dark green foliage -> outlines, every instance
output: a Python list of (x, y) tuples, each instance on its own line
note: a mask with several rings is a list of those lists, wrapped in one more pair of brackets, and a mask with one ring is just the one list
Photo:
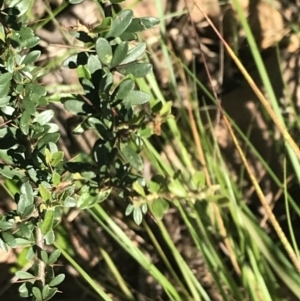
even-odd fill
[[(33, 65), (40, 55), (40, 51), (31, 49), (39, 43), (39, 39), (26, 24), (26, 13), (30, 7), (30, 1), (25, 0), (6, 8), (0, 0), (0, 115), (4, 122), (0, 130), (0, 147), (6, 154), (0, 165), (0, 174), (6, 179), (10, 179), (16, 186), (15, 200), (17, 209), (0, 217), (0, 248), (6, 252), (9, 248), (28, 247), (26, 259), (35, 261), (33, 273), (20, 271), (15, 275), (24, 282), (19, 289), (20, 297), (38, 301), (50, 300), (57, 291), (56, 287), (65, 279), (63, 274), (56, 275), (53, 266), (60, 255), (59, 251), (47, 252), (46, 245), (52, 245), (55, 239), (55, 230), (64, 209), (76, 206), (80, 209), (90, 208), (96, 203), (104, 202), (108, 197), (119, 196), (134, 207), (127, 207), (126, 215), (132, 213), (136, 223), (140, 224), (148, 208), (145, 202), (133, 206), (132, 201), (137, 199), (141, 191), (146, 198), (146, 181), (142, 178), (143, 163), (139, 154), (142, 148), (142, 129), (149, 128), (152, 133), (154, 128), (148, 127), (154, 117), (141, 107), (137, 111), (134, 107), (149, 102), (150, 97), (136, 87), (135, 79), (144, 76), (152, 70), (151, 64), (141, 61), (147, 45), (142, 42), (133, 47), (130, 41), (137, 38), (137, 32), (145, 30), (158, 24), (158, 20), (153, 18), (134, 19), (132, 10), (124, 10), (114, 17), (108, 16), (102, 22), (89, 32), (74, 30), (71, 34), (86, 44), (89, 51), (79, 53), (68, 58), (64, 63), (65, 67), (77, 69), (79, 80), (84, 93), (62, 98), (61, 101), (70, 113), (81, 116), (82, 122), (73, 133), (81, 133), (86, 130), (93, 130), (99, 137), (90, 154), (91, 162), (65, 162), (64, 153), (57, 148), (57, 142), (60, 137), (58, 126), (51, 121), (55, 113), (47, 108), (46, 90), (38, 82), (39, 69)], [(75, 173), (82, 175), (75, 194), (75, 181), (71, 175)], [(123, 79), (116, 84), (114, 74), (116, 72), (123, 75)], [(79, 4), (82, 0), (70, 0), (71, 4)], [(116, 4), (122, 1), (111, 1)]]

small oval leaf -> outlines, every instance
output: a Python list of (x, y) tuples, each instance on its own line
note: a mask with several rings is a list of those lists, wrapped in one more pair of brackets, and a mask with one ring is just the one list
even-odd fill
[(127, 75), (132, 74), (134, 77), (139, 78), (146, 76), (148, 73), (152, 71), (152, 65), (148, 63), (134, 63), (136, 64), (131, 64), (123, 66), (124, 65), (119, 66), (117, 69), (117, 71), (124, 75)]
[(112, 60), (112, 50), (111, 46), (107, 40), (103, 38), (99, 38), (96, 42), (96, 51), (99, 58), (102, 63), (109, 66)]
[(178, 182), (172, 181), (168, 186), (168, 188), (172, 194), (173, 194), (178, 197), (183, 198), (185, 198), (187, 196), (187, 192), (186, 191)]
[(121, 64), (127, 64), (136, 61), (145, 51), (146, 47), (146, 43), (144, 42), (142, 43), (141, 43), (135, 47), (131, 49), (128, 53), (127, 57), (123, 60)]
[(143, 218), (143, 214), (140, 207), (134, 207), (133, 214), (133, 219), (136, 224), (139, 225), (141, 224)]
[(65, 274), (61, 274), (57, 275), (54, 279), (52, 279), (49, 284), (50, 288), (52, 286), (56, 286), (60, 284), (65, 278)]
[(41, 227), (41, 232), (43, 236), (45, 236), (52, 230), (54, 218), (54, 211), (52, 210), (47, 210), (43, 221)]
[(126, 42), (121, 42), (117, 47), (115, 51), (114, 52), (113, 58), (111, 63), (111, 67), (114, 67), (118, 65), (126, 58), (128, 50), (128, 43)]
[(113, 20), (112, 25), (110, 31), (107, 33), (106, 38), (111, 37), (118, 37), (127, 29), (131, 22), (133, 17), (133, 13), (132, 10), (122, 10)]
[(49, 257), (48, 262), (50, 264), (54, 264), (60, 256), (61, 254), (62, 253), (58, 250), (54, 250)]
[(123, 102), (124, 104), (128, 106), (139, 105), (149, 102), (150, 98), (150, 96), (146, 93), (141, 91), (133, 90), (128, 93)]
[(161, 219), (166, 211), (169, 209), (169, 204), (165, 199), (159, 198), (157, 199), (155, 199), (152, 204), (152, 209), (153, 213), (156, 218)]
[(146, 30), (151, 28), (159, 24), (160, 23), (159, 19), (152, 17), (144, 17), (140, 18), (134, 18), (131, 23), (128, 27), (126, 31), (127, 32), (131, 32), (133, 33)]
[(17, 270), (16, 275), (19, 279), (33, 279), (35, 278), (34, 275), (31, 274), (31, 273), (24, 271), (18, 271)]

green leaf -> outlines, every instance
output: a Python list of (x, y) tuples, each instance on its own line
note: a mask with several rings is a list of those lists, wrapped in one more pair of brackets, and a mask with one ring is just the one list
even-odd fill
[(166, 211), (169, 209), (169, 204), (165, 199), (159, 198), (154, 200), (151, 207), (154, 215), (157, 219), (161, 219)]
[(30, 261), (34, 258), (35, 254), (33, 247), (30, 247), (27, 252), (26, 256), (26, 260), (29, 261)]
[(120, 37), (121, 40), (124, 41), (130, 41), (137, 40), (137, 35), (134, 33), (129, 32), (125, 31), (125, 33), (124, 31)]
[(185, 198), (187, 196), (187, 192), (186, 191), (178, 182), (172, 181), (173, 182), (169, 183), (168, 188), (170, 192), (176, 196), (181, 198)]
[(4, 220), (0, 221), (0, 229), (1, 233), (2, 231), (6, 231), (12, 228), (13, 224), (13, 221), (7, 221)]
[(69, 3), (72, 4), (78, 4), (84, 1), (85, 0), (69, 0)]
[(56, 167), (59, 163), (63, 161), (64, 156), (64, 152), (63, 151), (59, 151), (55, 153), (52, 156), (51, 165), (54, 167)]
[(8, 246), (0, 237), (0, 248), (1, 248), (3, 252), (7, 253), (8, 251)]
[(19, 12), (18, 11), (18, 15), (19, 17), (23, 15), (28, 11), (29, 7), (31, 7), (32, 3), (31, 0), (25, 0), (23, 1), (15, 1), (14, 6), (14, 8), (17, 8)]
[(40, 149), (51, 142), (56, 143), (60, 137), (60, 133), (49, 133), (45, 135), (44, 135), (39, 141), (37, 145), (37, 148)]
[(34, 242), (32, 240), (20, 238), (16, 238), (17, 247), (24, 247), (31, 246)]
[(129, 216), (133, 211), (134, 207), (132, 203), (128, 204), (125, 212), (125, 216)]
[(77, 203), (78, 208), (83, 209), (89, 208), (91, 206), (95, 203), (96, 197), (87, 192), (85, 192), (80, 195), (80, 196)]
[(135, 85), (135, 82), (131, 79), (124, 79), (115, 90), (112, 96), (112, 97), (114, 101), (119, 100), (123, 100), (133, 89)]
[(48, 255), (46, 251), (42, 250), (41, 253), (41, 260), (46, 264), (48, 264)]
[(64, 201), (63, 206), (69, 208), (76, 207), (77, 203), (76, 199), (75, 199), (72, 197), (68, 196)]
[(78, 115), (85, 115), (91, 113), (95, 111), (91, 106), (81, 99), (78, 99), (74, 97), (75, 98), (62, 98), (61, 100), (66, 110), (73, 114)]
[(193, 179), (194, 185), (195, 183), (196, 187), (200, 188), (204, 188), (206, 183), (205, 174), (203, 171), (197, 171), (193, 176), (192, 181)]
[(44, 237), (45, 241), (47, 245), (52, 245), (55, 239), (55, 235), (53, 229), (51, 229)]
[(3, 73), (5, 74), (0, 74), (0, 96), (3, 97), (7, 95), (9, 91), (10, 87), (11, 80), (13, 75), (12, 73)]
[(40, 184), (39, 185), (38, 189), (42, 199), (44, 200), (42, 201), (47, 201), (51, 199), (51, 193), (42, 183)]
[(53, 279), (50, 281), (49, 286), (56, 286), (63, 282), (65, 278), (65, 274), (60, 274), (58, 275)]
[(41, 113), (36, 113), (37, 115), (37, 117), (32, 121), (37, 122), (41, 125), (44, 125), (48, 123), (53, 117), (54, 115), (54, 111), (52, 110), (46, 110)]
[(33, 287), (32, 290), (33, 294), (35, 297), (36, 298), (35, 301), (43, 301), (42, 293), (41, 292), (39, 288), (37, 287)]
[(143, 218), (143, 214), (140, 207), (134, 207), (133, 214), (133, 219), (136, 224), (139, 225), (141, 224)]
[(133, 189), (140, 195), (145, 197), (145, 192), (143, 187), (136, 181), (133, 183)]
[(48, 262), (50, 264), (54, 264), (60, 256), (61, 254), (62, 253), (58, 250), (54, 250), (49, 257)]
[(16, 170), (12, 169), (8, 166), (3, 164), (0, 164), (0, 174), (2, 174), (5, 178), (9, 179), (13, 179), (17, 178), (20, 179), (24, 176)]
[(5, 106), (8, 105), (11, 98), (11, 96), (8, 96), (0, 98), (0, 108)]
[(107, 33), (106, 38), (113, 37), (118, 37), (127, 29), (131, 22), (133, 17), (133, 12), (130, 10), (124, 10), (120, 12), (113, 20), (110, 31)]
[(52, 159), (52, 154), (48, 148), (45, 148), (45, 160), (47, 165), (49, 165)]
[(45, 236), (51, 231), (53, 227), (54, 215), (54, 211), (52, 210), (47, 210), (45, 214), (44, 219), (41, 226), (41, 232), (43, 236)]
[(20, 128), (24, 135), (28, 135), (29, 133), (29, 126), (31, 122), (31, 116), (29, 112), (25, 111), (22, 115), (20, 121)]
[(171, 111), (173, 103), (172, 101), (169, 101), (165, 103), (160, 110), (159, 113), (162, 117), (167, 116), (171, 114)]
[(1, 235), (2, 233), (2, 238), (5, 243), (9, 246), (13, 248), (17, 247), (17, 243), (15, 237), (11, 234), (7, 232), (2, 232)]
[(32, 274), (28, 272), (24, 271), (18, 271), (17, 270), (16, 275), (18, 278), (19, 279), (23, 280), (28, 279), (35, 279), (35, 276)]
[(143, 162), (141, 158), (131, 146), (127, 144), (121, 144), (121, 150), (122, 154), (127, 162), (131, 164), (130, 165), (139, 171), (142, 171), (143, 169)]
[(30, 181), (26, 181), (26, 182), (22, 184), (20, 190), (21, 194), (25, 195), (27, 201), (25, 205), (27, 206), (33, 204), (34, 198), (33, 193), (33, 189), (29, 182)]
[(125, 98), (124, 97), (123, 103), (128, 106), (139, 105), (149, 102), (150, 98), (150, 96), (146, 93), (141, 91), (133, 90), (134, 91), (130, 91)]
[(23, 298), (27, 298), (32, 296), (31, 291), (32, 284), (30, 282), (26, 282), (24, 283), (20, 286), (18, 290), (19, 292), (20, 297)]
[(25, 211), (27, 200), (25, 195), (20, 195), (20, 196), (17, 206), (17, 212), (19, 215), (23, 215), (24, 211)]
[(151, 28), (159, 24), (160, 23), (159, 19), (152, 17), (145, 17), (141, 18), (134, 18), (131, 23), (128, 27), (126, 31), (126, 32), (130, 32), (133, 33), (143, 31)]
[(109, 189), (101, 189), (99, 193), (98, 192), (97, 200), (96, 198), (97, 203), (100, 203), (104, 201), (109, 197), (112, 190), (112, 188), (107, 188)]
[(117, 67), (117, 71), (124, 75), (128, 75), (131, 74), (136, 78), (144, 77), (145, 76), (150, 72), (152, 71), (152, 65), (148, 63), (137, 63), (133, 64), (130, 64), (125, 66), (121, 66)]
[(42, 294), (43, 300), (50, 300), (48, 299), (49, 291), (49, 285), (48, 284), (44, 286), (42, 290)]
[(45, 132), (52, 133), (60, 132), (59, 131), (59, 126), (57, 124), (53, 123), (49, 123), (43, 126)]
[(148, 209), (148, 205), (145, 203), (144, 202), (141, 206), (142, 213), (145, 214), (147, 213)]
[(55, 172), (54, 171), (52, 178), (52, 182), (54, 186), (58, 186), (61, 182), (61, 177), (59, 173)]
[(96, 51), (99, 58), (102, 63), (109, 66), (112, 60), (113, 55), (112, 54), (112, 50), (111, 46), (107, 40), (103, 38), (98, 38), (96, 42)]
[(88, 59), (87, 68), (88, 68), (90, 73), (93, 74), (95, 71), (100, 70), (102, 69), (102, 65), (98, 57), (99, 56), (94, 55), (90, 55)]
[(77, 73), (79, 78), (82, 78), (91, 79), (91, 74), (89, 70), (86, 66), (82, 65), (81, 65), (77, 67)]
[(20, 38), (22, 42), (22, 46), (27, 48), (31, 48), (35, 46), (39, 43), (40, 39), (41, 38), (36, 37), (32, 29), (28, 27), (22, 27), (20, 31)]
[(144, 42), (141, 43), (129, 51), (127, 57), (121, 62), (122, 66), (123, 64), (127, 64), (136, 61), (145, 51), (146, 47), (146, 43)]
[(7, 107), (2, 107), (1, 110), (3, 113), (9, 116), (13, 115), (14, 111), (15, 113), (15, 108), (10, 106), (5, 106)]
[(31, 215), (35, 208), (35, 206), (33, 203), (32, 205), (26, 206), (24, 212), (22, 213), (22, 217), (25, 218)]
[(51, 288), (50, 287), (48, 296), (46, 300), (48, 300), (52, 299), (52, 298), (56, 293), (58, 290), (57, 288)]
[(31, 236), (31, 232), (28, 226), (23, 222), (19, 224), (20, 230), (22, 234), (22, 236), (26, 238), (30, 238)]
[(128, 43), (126, 42), (121, 42), (117, 47), (115, 51), (114, 50), (113, 58), (111, 63), (111, 67), (114, 67), (118, 65), (126, 58), (128, 50)]
[(28, 65), (33, 63), (40, 57), (41, 53), (41, 51), (39, 50), (35, 50), (30, 52), (25, 56), (24, 55), (24, 59), (20, 62), (23, 64)]

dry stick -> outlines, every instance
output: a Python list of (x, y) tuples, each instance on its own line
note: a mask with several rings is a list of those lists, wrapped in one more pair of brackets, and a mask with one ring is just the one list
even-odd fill
[[(227, 127), (235, 145), (240, 155), (244, 165), (248, 173), (253, 185), (266, 212), (274, 229), (275, 230), (285, 249), (298, 272), (300, 273), (300, 261), (293, 249), (291, 245), (286, 237), (271, 208), (267, 202), (265, 197), (254, 174), (253, 174), (245, 156), (242, 150), (231, 126), (225, 114), (223, 114), (223, 119)], [(269, 103), (257, 86), (249, 74), (240, 61), (236, 56), (230, 47), (223, 38), (218, 31), (210, 19), (200, 6), (195, 2), (194, 2), (197, 7), (202, 13), (209, 24), (224, 44), (225, 47), (231, 57), (235, 62), (237, 66), (243, 74), (245, 78), (275, 123), (283, 136), (289, 144), (296, 154), (300, 160), (300, 151), (297, 145), (288, 132), (284, 126), (277, 117)], [(224, 112), (222, 107), (220, 105), (220, 110)]]
[(44, 239), (42, 233), (41, 234), (41, 230), (37, 225), (35, 233), (35, 238), (37, 249), (36, 259), (37, 269), (37, 274), (36, 276), (38, 281), (38, 285), (41, 290), (44, 288), (45, 284), (45, 277), (46, 277), (45, 273), (46, 265), (40, 257), (41, 256), (41, 252), (45, 249), (44, 243)]
[(295, 153), (300, 161), (300, 150), (298, 146), (287, 130), (284, 125), (278, 118), (272, 108), (270, 103), (259, 89), (252, 78), (248, 72), (244, 67), (231, 48), (223, 38), (210, 19), (200, 6), (199, 6), (196, 1), (194, 2), (196, 6), (202, 13), (209, 24), (213, 29), (224, 45), (228, 53), (235, 63), (244, 76), (246, 80), (255, 93), (258, 98), (261, 102), (268, 113), (284, 138)]
[[(200, 139), (200, 135), (197, 129), (197, 126), (193, 114), (192, 108), (190, 104), (191, 103), (190, 98), (187, 103), (187, 107), (188, 113), (190, 117), (192, 130), (197, 149), (200, 162), (202, 164), (206, 178), (207, 186), (211, 186), (212, 184), (206, 163), (206, 162)], [(218, 224), (221, 236), (224, 238), (224, 243), (227, 249), (229, 257), (234, 268), (237, 274), (240, 275), (241, 271), (234, 252), (233, 253), (232, 247), (228, 238), (227, 232), (220, 212), (220, 208), (215, 204), (213, 202), (213, 207), (215, 214), (216, 219)], [(204, 54), (201, 48), (201, 44), (198, 38), (194, 23), (190, 15), (190, 10), (189, 12), (190, 20), (193, 26), (194, 31), (197, 39), (207, 75), (213, 92), (216, 99), (218, 98), (212, 84), (212, 80), (207, 64)], [(187, 86), (186, 79), (183, 77), (186, 88)], [(189, 97), (189, 93), (187, 93), (187, 97)], [(187, 8), (187, 3), (185, 3)]]
[(232, 138), (235, 145), (240, 155), (244, 165), (246, 169), (258, 195), (260, 200), (273, 227), (281, 241), (287, 252), (296, 269), (300, 274), (300, 261), (289, 242), (284, 233), (282, 229), (265, 198), (264, 194), (260, 187), (258, 182), (255, 176), (252, 172), (249, 164), (242, 150), (230, 124), (226, 116), (223, 113), (223, 118)]

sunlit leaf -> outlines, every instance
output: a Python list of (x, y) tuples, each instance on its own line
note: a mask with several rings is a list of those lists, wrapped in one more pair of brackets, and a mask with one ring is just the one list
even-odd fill
[(132, 74), (134, 77), (138, 78), (146, 76), (148, 73), (152, 71), (152, 65), (148, 63), (134, 63), (136, 64), (132, 64), (121, 66), (120, 65), (117, 69), (121, 74), (126, 75)]
[(144, 42), (142, 42), (135, 47), (131, 49), (128, 53), (126, 57), (121, 63), (122, 64), (127, 64), (136, 61), (145, 51), (146, 47), (146, 43)]
[(160, 23), (159, 19), (152, 17), (145, 17), (141, 18), (134, 18), (131, 23), (128, 27), (126, 31), (127, 32), (133, 32), (133, 33), (146, 30), (151, 28), (159, 24)]
[(99, 38), (96, 42), (96, 51), (99, 58), (102, 63), (106, 65), (110, 65), (111, 62), (113, 57), (112, 53), (112, 49), (111, 46), (107, 40), (103, 38)]
[(134, 207), (133, 212), (133, 218), (134, 222), (138, 225), (140, 225), (143, 219), (143, 214), (140, 207)]
[(126, 58), (128, 50), (128, 43), (126, 42), (121, 42), (117, 47), (115, 51), (114, 50), (113, 58), (111, 63), (111, 67), (114, 67), (118, 65)]
[(185, 198), (187, 195), (187, 191), (183, 188), (181, 184), (179, 184), (179, 182), (172, 181), (172, 182), (168, 184), (168, 188), (170, 191), (170, 192), (176, 196), (181, 198)]
[(58, 275), (53, 279), (50, 281), (49, 286), (56, 286), (60, 284), (60, 283), (64, 281), (65, 277), (65, 275), (64, 274), (60, 274)]
[(31, 273), (24, 271), (18, 271), (17, 270), (16, 275), (18, 278), (23, 280), (24, 279), (33, 279), (35, 278), (34, 275), (31, 274)]
[(107, 33), (106, 38), (111, 37), (117, 37), (121, 35), (127, 28), (131, 22), (133, 17), (133, 13), (132, 10), (124, 10), (120, 12), (113, 20), (110, 31)]
[(149, 102), (150, 98), (150, 96), (146, 93), (141, 91), (133, 90), (134, 91), (130, 91), (124, 99), (123, 103), (126, 105), (132, 106), (135, 105), (140, 105)]
[(43, 236), (47, 235), (50, 231), (51, 230), (52, 230), (54, 218), (54, 211), (52, 210), (47, 210), (45, 214), (44, 219), (41, 226), (41, 232)]
[(153, 213), (156, 218), (161, 219), (166, 211), (169, 209), (169, 203), (165, 200), (162, 198), (158, 198), (154, 200), (151, 207), (152, 207), (152, 209)]

